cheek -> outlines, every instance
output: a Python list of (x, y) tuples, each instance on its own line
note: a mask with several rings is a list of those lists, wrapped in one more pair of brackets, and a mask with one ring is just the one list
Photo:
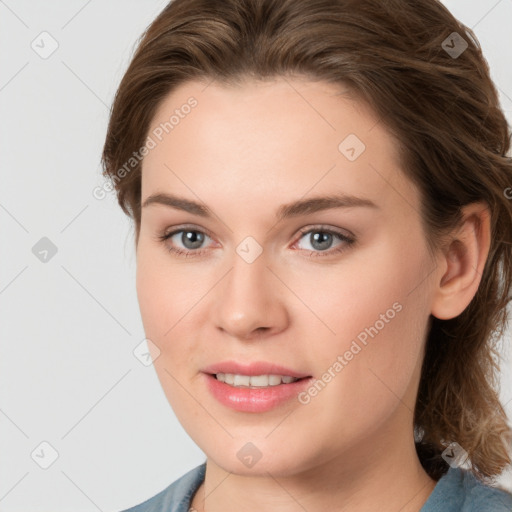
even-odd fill
[(153, 358), (153, 363), (160, 379), (165, 378), (164, 369), (168, 367), (168, 358), (172, 356), (171, 351), (179, 348), (179, 344), (172, 343), (173, 338), (180, 326), (179, 318), (184, 316), (180, 302), (181, 294), (175, 293), (179, 286), (171, 272), (165, 271), (161, 263), (142, 247), (139, 247), (136, 276), (136, 288), (140, 312), (146, 338), (150, 340), (157, 348), (158, 357)]
[(168, 300), (171, 296), (166, 285), (166, 279), (161, 276), (157, 266), (151, 264), (144, 249), (139, 247), (138, 251), (136, 278), (136, 287), (139, 306), (146, 336), (159, 346), (161, 346), (163, 341), (161, 337), (164, 328), (162, 319), (166, 318), (166, 311), (168, 307)]
[[(332, 415), (339, 417), (344, 429), (355, 429), (350, 435), (359, 435), (356, 428), (366, 430), (366, 434), (378, 424), (382, 424), (397, 407), (414, 411), (416, 379), (419, 375), (425, 334), (429, 318), (427, 281), (428, 265), (423, 253), (410, 251), (410, 257), (399, 259), (408, 250), (404, 244), (402, 252), (390, 246), (382, 248), (372, 266), (369, 261), (355, 263), (354, 268), (345, 267), (331, 282), (329, 291), (322, 300), (323, 309), (319, 309), (319, 315), (328, 318), (336, 336), (325, 335), (326, 344), (308, 352), (311, 360), (316, 360), (318, 374), (322, 380), (330, 381), (310, 400), (310, 414), (319, 420), (324, 417), (326, 428), (332, 423)], [(351, 420), (349, 424), (341, 420), (348, 410)]]
[[(421, 250), (423, 240), (417, 235), (407, 243), (402, 239), (394, 239), (389, 235), (346, 258), (346, 263), (314, 273), (303, 272), (297, 282), (297, 293), (307, 298), (308, 304), (314, 312), (331, 330), (323, 327), (322, 364), (332, 363), (337, 356), (352, 348), (353, 353), (361, 349), (356, 355), (348, 353), (347, 357), (377, 364), (381, 361), (392, 371), (395, 362), (399, 363), (401, 358), (414, 359), (429, 316), (429, 297), (426, 285), (429, 270), (425, 251)], [(319, 327), (305, 318), (303, 328), (308, 332)]]
[(293, 283), (293, 290), (297, 297), (301, 298), (312, 314), (296, 316), (303, 330), (317, 332), (316, 339), (320, 336), (335, 350), (342, 349), (361, 333), (362, 341), (370, 336), (368, 330), (375, 334), (375, 328), (379, 332), (378, 337), (382, 337), (386, 331), (390, 334), (410, 314), (409, 320), (414, 320), (416, 314), (422, 316), (427, 308), (428, 298), (424, 289), (419, 286), (428, 274), (428, 266), (424, 253), (421, 249), (422, 239), (414, 232), (415, 237), (408, 242), (404, 239), (385, 234), (367, 246), (347, 254), (343, 260), (335, 265), (313, 265), (307, 262), (298, 267), (291, 267), (280, 269), (284, 282)]
[(136, 288), (140, 311), (146, 337), (155, 344), (159, 352), (158, 356), (154, 361), (154, 367), (166, 389), (173, 389), (174, 382), (169, 373), (178, 378), (186, 376), (198, 366), (194, 358), (201, 353), (197, 345), (198, 332), (202, 327), (202, 316), (201, 302), (208, 288), (208, 277), (191, 270), (185, 271), (186, 266), (170, 264), (164, 251), (142, 247), (138, 249), (136, 280)]
[(169, 264), (169, 257), (163, 248), (152, 248), (146, 241), (142, 240), (137, 253), (136, 287), (138, 300), (142, 318), (148, 337), (150, 332), (158, 340), (163, 343), (170, 337), (174, 329), (179, 327), (181, 317), (185, 320), (187, 312), (200, 297), (200, 291), (181, 266)]
[[(357, 318), (341, 315), (336, 326), (341, 332), (319, 350), (309, 352), (310, 360), (314, 361), (317, 369), (318, 389), (307, 390), (308, 395), (300, 397), (304, 408), (301, 415), (306, 425), (313, 417), (315, 431), (327, 433), (325, 438), (329, 439), (330, 449), (335, 449), (334, 444), (341, 449), (349, 445), (356, 445), (363, 449), (367, 440), (383, 431), (384, 427), (395, 428), (413, 414), (423, 346), (420, 334), (426, 328), (419, 310), (409, 301), (402, 297), (399, 304), (389, 304), (386, 300), (365, 305), (365, 309)], [(379, 318), (383, 313), (388, 322)]]
[(136, 281), (137, 294), (145, 335), (155, 346), (152, 351), (153, 366), (167, 399), (180, 418), (194, 417), (197, 413), (188, 394), (183, 392), (183, 386), (189, 377), (187, 371), (195, 365), (190, 360), (194, 352), (193, 347), (187, 342), (185, 333), (194, 327), (187, 313), (190, 309), (186, 297), (194, 298), (194, 293), (184, 287), (183, 276), (173, 267), (164, 263), (156, 254), (139, 247), (138, 251)]

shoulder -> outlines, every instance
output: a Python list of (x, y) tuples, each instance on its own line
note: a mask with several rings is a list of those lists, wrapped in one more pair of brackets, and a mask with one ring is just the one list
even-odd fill
[(512, 512), (512, 494), (499, 488), (484, 484), (479, 480), (470, 472), (461, 468), (449, 468), (448, 472), (439, 480), (430, 497), (422, 508), (420, 512)]
[(481, 482), (468, 472), (464, 472), (464, 484), (467, 490), (467, 494), (463, 509), (464, 512), (493, 512), (512, 512), (512, 494), (499, 488), (486, 485)]
[(163, 490), (151, 498), (131, 508), (127, 509), (121, 512), (187, 512), (189, 508), (191, 499), (194, 494), (204, 479), (206, 464), (205, 462), (183, 475)]

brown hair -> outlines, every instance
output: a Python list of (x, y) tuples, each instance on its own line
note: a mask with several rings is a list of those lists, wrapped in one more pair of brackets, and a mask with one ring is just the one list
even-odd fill
[[(179, 84), (197, 78), (235, 84), (245, 78), (260, 80), (281, 76), (299, 76), (346, 86), (373, 109), (399, 143), (401, 169), (420, 189), (422, 200), (422, 216), (430, 251), (440, 247), (445, 233), (461, 221), (461, 206), (484, 200), (491, 209), (491, 246), (477, 294), (462, 314), (450, 320), (431, 319), (414, 415), (414, 428), (417, 453), (426, 472), (437, 481), (449, 468), (441, 456), (448, 442), (456, 442), (468, 452), (473, 473), (482, 480), (499, 475), (511, 461), (508, 449), (512, 432), (498, 394), (498, 341), (505, 331), (512, 274), (512, 206), (506, 192), (512, 185), (512, 160), (506, 157), (510, 147), (510, 131), (477, 38), (437, 0), (176, 0), (167, 5), (141, 37), (134, 56), (115, 96), (103, 152), (104, 176), (112, 179), (120, 206), (134, 220), (138, 245), (141, 210), (141, 162), (137, 160), (121, 179), (117, 172), (145, 142), (158, 104)], [(459, 56), (449, 50), (464, 50)]]

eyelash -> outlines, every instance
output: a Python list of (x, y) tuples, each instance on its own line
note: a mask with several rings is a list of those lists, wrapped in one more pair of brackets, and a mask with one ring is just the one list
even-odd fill
[[(324, 228), (322, 225), (314, 228), (304, 228), (299, 231), (300, 235), (299, 240), (306, 234), (316, 232), (327, 233), (338, 237), (345, 244), (341, 244), (335, 248), (324, 251), (310, 251), (310, 257), (325, 257), (344, 252), (348, 248), (352, 246), (356, 240), (338, 231), (331, 228)], [(157, 236), (157, 239), (164, 244), (168, 251), (179, 256), (192, 257), (201, 256), (205, 249), (191, 250), (185, 250), (171, 246), (165, 243), (169, 239), (178, 233), (185, 232), (192, 232), (201, 233), (211, 238), (208, 233), (194, 228), (185, 226), (167, 233), (162, 234)]]

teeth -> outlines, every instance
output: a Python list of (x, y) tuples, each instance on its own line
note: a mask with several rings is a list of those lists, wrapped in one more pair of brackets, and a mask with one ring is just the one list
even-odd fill
[(246, 375), (222, 373), (218, 373), (216, 376), (217, 380), (224, 382), (235, 387), (264, 387), (273, 386), (295, 382), (300, 379), (291, 376), (271, 375), (248, 376)]
[(273, 386), (281, 384), (281, 376), (277, 375), (269, 375), (268, 378), (268, 385)]
[(234, 378), (233, 386), (237, 387), (240, 386), (249, 386), (250, 384), (250, 377), (248, 376), (240, 375), (236, 374), (235, 373)]

